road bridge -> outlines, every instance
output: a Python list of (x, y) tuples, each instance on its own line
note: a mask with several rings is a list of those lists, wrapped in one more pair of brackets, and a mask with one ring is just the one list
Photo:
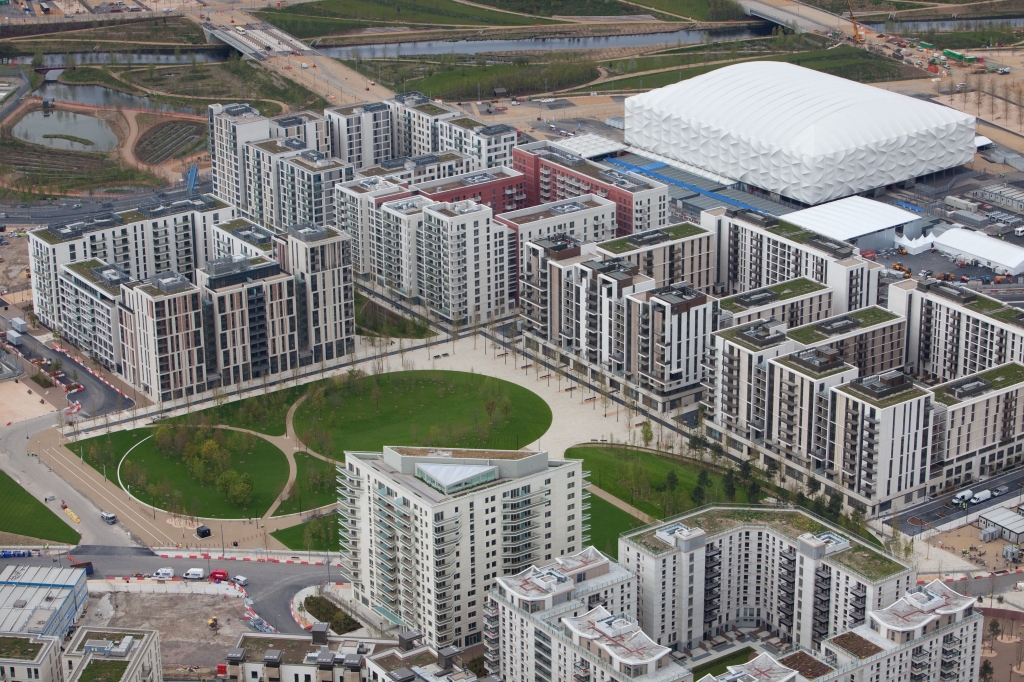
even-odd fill
[(836, 30), (852, 33), (852, 29), (849, 20), (817, 8), (790, 0), (738, 0), (748, 15), (767, 20), (774, 23), (796, 29), (799, 32), (811, 32), (826, 33)]

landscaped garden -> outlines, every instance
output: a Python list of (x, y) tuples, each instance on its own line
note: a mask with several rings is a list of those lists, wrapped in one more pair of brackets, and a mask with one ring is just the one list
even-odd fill
[(339, 517), (335, 514), (328, 514), (287, 528), (272, 532), (271, 535), (289, 549), (300, 551), (324, 552), (329, 551), (334, 552), (340, 550), (337, 522)]
[(728, 666), (735, 665), (740, 665), (749, 661), (751, 657), (755, 652), (751, 647), (744, 647), (736, 651), (707, 663), (697, 666), (692, 669), (693, 675), (695, 680), (702, 678), (707, 675), (718, 676), (728, 671)]
[(590, 545), (612, 558), (617, 558), (618, 541), (620, 534), (631, 529), (644, 525), (643, 521), (620, 509), (611, 503), (595, 495), (591, 495), (588, 501), (591, 505), (590, 511), (591, 517)]
[(425, 323), (399, 315), (357, 291), (355, 295), (355, 317), (358, 334), (366, 336), (380, 336), (394, 338), (403, 338), (422, 339), (433, 333)]
[(265, 395), (260, 395), (231, 402), (226, 402), (193, 414), (176, 417), (166, 421), (171, 424), (192, 424), (198, 422), (213, 425), (227, 425), (250, 430), (273, 436), (283, 436), (286, 432), (286, 416), (289, 409), (308, 389), (309, 385), (268, 391)]
[(82, 671), (78, 678), (80, 682), (119, 682), (124, 675), (128, 667), (129, 661), (119, 661), (99, 660), (95, 659), (90, 661)]
[(32, 495), (5, 473), (0, 470), (0, 531), (58, 543), (77, 544), (80, 539), (79, 534), (48, 507)]
[(547, 431), (553, 417), (546, 402), (531, 391), (509, 382), (472, 373), (434, 370), (421, 370), (370, 376), (345, 375), (313, 385), (308, 399), (301, 404), (294, 416), (294, 428), (304, 442), (320, 454), (341, 460), (344, 450), (380, 451), (384, 445), (412, 445), (442, 447), (519, 449), (535, 441)]
[(262, 516), (278, 496), (288, 479), (288, 464), (283, 452), (262, 438), (249, 434), (203, 426), (198, 428), (163, 424), (157, 428), (117, 432), (83, 440), (71, 445), (70, 449), (113, 481), (118, 482), (118, 466), (127, 451), (132, 450), (120, 468), (120, 484), (141, 501), (169, 512), (211, 518), (250, 518)]
[(287, 496), (275, 511), (274, 517), (303, 512), (336, 503), (338, 496), (336, 486), (336, 465), (331, 462), (326, 462), (303, 452), (294, 453), (297, 472), (295, 482), (287, 492)]
[(204, 147), (206, 135), (206, 126), (199, 121), (171, 120), (155, 125), (141, 135), (135, 146), (136, 155), (144, 164), (159, 164), (171, 158), (184, 157)]

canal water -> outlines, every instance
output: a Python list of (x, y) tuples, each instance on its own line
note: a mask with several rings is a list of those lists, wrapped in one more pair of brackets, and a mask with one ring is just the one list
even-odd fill
[[(196, 62), (206, 63), (221, 62), (226, 61), (231, 51), (228, 47), (224, 49), (213, 49), (190, 52), (181, 52), (177, 58), (173, 53), (121, 53), (99, 52), (71, 53), (76, 63), (82, 65), (94, 65), (115, 63), (123, 65), (152, 63), (165, 65), (176, 64), (190, 64), (194, 53)], [(66, 54), (55, 54), (43, 55), (43, 64), (50, 67), (66, 65)]]
[(977, 19), (956, 19), (888, 22), (860, 22), (874, 30), (883, 32), (890, 31), (896, 34), (934, 31), (938, 32), (973, 31), (998, 28), (1008, 25), (1014, 27), (1024, 26), (1024, 17), (1007, 17), (1005, 18)]
[(31, 94), (43, 98), (52, 98), (57, 101), (70, 102), (86, 105), (114, 108), (119, 104), (125, 109), (140, 109), (164, 112), (174, 112), (195, 114), (205, 113), (192, 107), (172, 105), (153, 101), (147, 98), (128, 94), (98, 85), (70, 85), (47, 81)]
[[(77, 113), (58, 110), (47, 115), (42, 111), (31, 112), (21, 119), (12, 131), (16, 138), (32, 143), (60, 149), (71, 149), (97, 152), (110, 150), (117, 145), (117, 137), (103, 119)], [(66, 139), (44, 137), (48, 134), (62, 134), (89, 140), (94, 144), (86, 145)]]

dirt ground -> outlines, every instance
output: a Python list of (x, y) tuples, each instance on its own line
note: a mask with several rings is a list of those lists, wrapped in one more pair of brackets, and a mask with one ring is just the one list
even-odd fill
[[(12, 233), (16, 227), (12, 225), (8, 225), (7, 232), (0, 233), (4, 243), (0, 247), (0, 256), (3, 260), (0, 264), (0, 291), (10, 290), (28, 285), (30, 281), (28, 270), (29, 263), (28, 252), (28, 239), (21, 237), (12, 237)], [(1, 218), (0, 223), (4, 223)]]
[[(980, 537), (980, 529), (972, 524), (941, 533), (927, 540), (929, 544), (942, 548), (967, 562), (981, 571), (991, 570), (1016, 569), (1020, 564), (1007, 563), (1003, 558), (1003, 547), (1011, 543), (1001, 538), (991, 542), (981, 542)], [(963, 557), (963, 551), (966, 547), (968, 551), (967, 555)], [(985, 552), (981, 556), (978, 552)]]
[[(242, 599), (190, 594), (186, 595), (116, 593), (102, 596), (90, 595), (85, 624), (157, 629), (160, 633), (161, 654), (166, 678), (180, 678), (188, 666), (197, 666), (202, 669), (187, 676), (191, 678), (204, 677), (202, 668), (211, 668), (223, 662), (226, 651), (233, 646), (242, 632), (249, 629), (242, 617), (246, 612)], [(215, 631), (207, 626), (207, 620), (213, 616), (218, 616), (219, 628)]]

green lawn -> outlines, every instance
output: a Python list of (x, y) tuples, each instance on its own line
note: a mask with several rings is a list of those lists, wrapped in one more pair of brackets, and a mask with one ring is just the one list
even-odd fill
[[(238, 474), (249, 473), (253, 478), (252, 498), (247, 507), (232, 505), (211, 481), (202, 486), (194, 479), (180, 457), (162, 453), (157, 446), (155, 438), (150, 438), (131, 451), (122, 468), (122, 481), (133, 496), (160, 509), (171, 510), (176, 506), (182, 511), (197, 516), (209, 518), (246, 518), (263, 516), (288, 480), (288, 464), (283, 452), (263, 439), (254, 437), (251, 454), (237, 443), (236, 432), (213, 429), (213, 434), (223, 438), (222, 446), (227, 457), (226, 468), (237, 470)], [(94, 442), (101, 451), (110, 452), (106, 472), (109, 479), (117, 482), (116, 465), (132, 446), (155, 433), (155, 429), (138, 429), (113, 433), (99, 436), (70, 445), (74, 452), (84, 449), (85, 461), (102, 470), (89, 456), (90, 447)], [(131, 477), (137, 482), (130, 484), (124, 472), (134, 466), (145, 478)]]
[(198, 418), (212, 425), (227, 425), (251, 430), (268, 435), (283, 436), (286, 431), (286, 417), (289, 407), (306, 392), (308, 386), (300, 386), (268, 391), (266, 395), (256, 396), (212, 407), (195, 413), (166, 420), (168, 424), (187, 424)]
[(617, 558), (618, 538), (621, 533), (645, 524), (641, 520), (620, 509), (611, 503), (592, 494), (589, 499), (591, 518), (591, 540), (590, 544), (612, 558)]
[(354, 21), (338, 17), (316, 16), (307, 16), (274, 9), (266, 9), (253, 12), (262, 19), (282, 29), (300, 39), (305, 39), (338, 34), (353, 30), (381, 26), (379, 22)]
[[(621, 3), (614, 0), (481, 0), (481, 4), (485, 4), (507, 10), (528, 14), (544, 16), (611, 16), (648, 13), (644, 7), (639, 7), (634, 4)], [(666, 0), (666, 4), (671, 4), (671, 0)]]
[[(340, 547), (337, 529), (337, 516), (332, 514), (324, 517), (272, 532), (272, 536), (290, 549), (300, 551), (339, 551)], [(308, 548), (306, 530), (312, 526), (313, 529), (319, 529), (319, 533), (311, 532), (309, 538), (310, 542)], [(331, 538), (330, 542), (327, 538)]]
[[(336, 488), (336, 472), (335, 465), (321, 460), (303, 452), (296, 452), (294, 456), (296, 461), (296, 484), (289, 498), (283, 501), (273, 515), (280, 516), (307, 511), (336, 503), (338, 496)], [(315, 474), (319, 474), (321, 478), (317, 479)]]
[(4, 472), (0, 471), (0, 531), (8, 532), (48, 541), (71, 544), (78, 544), (80, 537), (78, 533), (62, 519), (58, 517), (56, 512), (29, 493)]
[(380, 451), (383, 445), (414, 445), (448, 447), (515, 449), (524, 447), (541, 437), (551, 424), (552, 415), (547, 403), (533, 392), (508, 382), (471, 373), (433, 370), (423, 370), (364, 377), (351, 384), (331, 383), (320, 407), (311, 398), (304, 401), (295, 414), (295, 430), (313, 450), (340, 460), (344, 450)]
[[(315, 25), (322, 18), (343, 20), (347, 22), (382, 21), (409, 24), (506, 26), (525, 26), (539, 24), (562, 23), (556, 21), (534, 17), (527, 17), (461, 4), (451, 0), (430, 0), (424, 3), (413, 0), (320, 0), (316, 2), (293, 5), (281, 10), (267, 10), (260, 13), (261, 18), (282, 28), (300, 26), (311, 32), (316, 31)], [(313, 22), (303, 24), (294, 17), (313, 18)], [(325, 25), (328, 30), (316, 35), (328, 35), (335, 26)]]
[[(678, 461), (649, 452), (612, 447), (578, 446), (567, 450), (565, 456), (572, 459), (583, 459), (583, 469), (591, 471), (591, 483), (657, 519), (698, 507), (690, 498), (690, 493), (696, 485), (700, 467), (692, 460)], [(728, 500), (721, 489), (722, 475), (709, 471), (712, 486), (707, 492), (707, 501), (746, 503), (745, 482), (737, 480), (737, 490), (732, 500)], [(665, 483), (669, 471), (675, 471), (678, 483), (674, 491), (667, 491)], [(596, 537), (598, 526), (597, 519), (592, 517), (592, 535)]]
[(702, 664), (692, 668), (693, 675), (695, 680), (699, 679), (709, 674), (713, 676), (717, 676), (727, 672), (727, 666), (734, 665), (740, 665), (747, 662), (754, 651), (751, 647), (745, 647), (743, 648), (710, 662)]
[(357, 332), (362, 335), (383, 336), (394, 338), (404, 338), (421, 339), (434, 334), (427, 325), (421, 321), (401, 316), (357, 291), (355, 295), (355, 313)]

